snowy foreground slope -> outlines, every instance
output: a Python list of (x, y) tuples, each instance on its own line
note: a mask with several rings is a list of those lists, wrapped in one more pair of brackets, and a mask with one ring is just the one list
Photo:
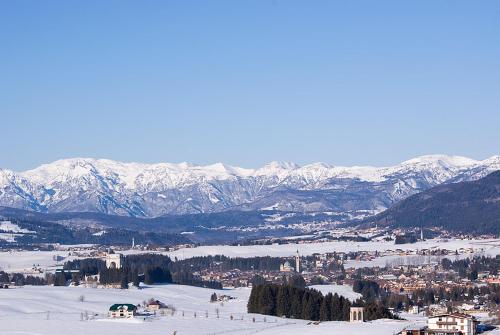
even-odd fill
[[(49, 335), (67, 333), (74, 335), (93, 334), (91, 335), (130, 334), (170, 335), (177, 331), (177, 335), (228, 334), (302, 334), (306, 332), (310, 334), (356, 334), (389, 335), (399, 331), (414, 321), (379, 320), (372, 322), (353, 324), (346, 322), (326, 322), (315, 325), (303, 320), (293, 320), (246, 313), (246, 304), (251, 290), (247, 288), (219, 291), (237, 298), (222, 305), (209, 303), (209, 297), (215, 290), (179, 285), (163, 285), (143, 288), (142, 290), (97, 289), (73, 287), (27, 287), (4, 290), (0, 290), (0, 334), (5, 335), (23, 334), (42, 335)], [(177, 310), (174, 316), (170, 315), (148, 319), (138, 318), (131, 320), (111, 320), (104, 317), (112, 303), (140, 303), (150, 298), (154, 298), (175, 306)], [(81, 321), (81, 315), (86, 312), (90, 315), (97, 314), (94, 320)], [(78, 300), (81, 295), (85, 296), (84, 303)], [(215, 314), (219, 308), (219, 319)], [(254, 316), (257, 322), (251, 321)]]

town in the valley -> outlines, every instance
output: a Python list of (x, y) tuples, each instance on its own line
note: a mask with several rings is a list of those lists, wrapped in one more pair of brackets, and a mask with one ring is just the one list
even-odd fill
[[(47, 290), (59, 288), (84, 289), (88, 292), (98, 291), (143, 292), (142, 300), (124, 297), (110, 302), (106, 309), (79, 312), (79, 321), (117, 320), (121, 319), (157, 322), (175, 317), (214, 318), (219, 319), (222, 307), (204, 311), (185, 311), (175, 298), (152, 296), (148, 288), (176, 285), (204, 288), (207, 294), (201, 298), (212, 306), (230, 306), (235, 301), (242, 299), (241, 292), (246, 292), (243, 303), (248, 322), (255, 324), (261, 321), (311, 320), (311, 327), (326, 321), (342, 321), (355, 327), (361, 322), (369, 323), (375, 320), (392, 320), (400, 323), (391, 331), (395, 334), (443, 334), (470, 335), (494, 331), (500, 319), (500, 241), (491, 236), (435, 235), (426, 239), (423, 229), (412, 232), (417, 237), (410, 242), (397, 236), (408, 236), (408, 232), (389, 232), (371, 228), (356, 234), (371, 237), (366, 241), (340, 241), (326, 242), (304, 237), (276, 240), (257, 240), (245, 245), (234, 245), (227, 256), (223, 248), (187, 244), (163, 246), (130, 244), (109, 246), (79, 245), (41, 245), (30, 250), (18, 248), (0, 251), (0, 286), (3, 291), (21, 292), (29, 286), (47, 286)], [(39, 254), (46, 258), (30, 266), (15, 264), (17, 260)], [(225, 316), (232, 321), (245, 317), (235, 312)], [(86, 300), (83, 293), (79, 299)]]

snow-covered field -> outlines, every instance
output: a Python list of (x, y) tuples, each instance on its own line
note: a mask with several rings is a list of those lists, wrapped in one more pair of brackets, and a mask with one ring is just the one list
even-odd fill
[(324, 295), (328, 294), (329, 293), (335, 294), (336, 293), (352, 301), (354, 301), (363, 296), (359, 293), (354, 292), (352, 286), (346, 285), (311, 285), (313, 286), (309, 286), (309, 287), (319, 291)]
[(0, 234), (0, 239), (4, 240), (8, 242), (15, 242), (17, 237), (22, 236), (26, 233), (35, 233), (32, 231), (30, 231), (26, 229), (21, 228), (17, 225), (12, 223), (9, 221), (0, 221), (0, 231), (2, 231)]
[[(303, 320), (293, 320), (246, 313), (246, 304), (251, 290), (247, 288), (219, 291), (237, 298), (223, 304), (209, 302), (210, 296), (215, 290), (179, 285), (159, 285), (138, 290), (100, 289), (73, 287), (26, 287), (0, 290), (0, 334), (5, 335), (23, 334), (42, 335), (60, 334), (69, 332), (73, 335), (93, 334), (91, 335), (130, 334), (170, 335), (177, 331), (177, 335), (228, 334), (302, 334), (306, 332), (312, 334), (341, 334), (348, 333), (352, 335), (362, 334), (383, 335), (397, 332), (414, 321), (377, 320), (373, 322), (352, 324), (345, 322), (326, 322), (315, 325)], [(153, 297), (176, 307), (176, 314), (148, 319), (138, 318), (131, 320), (109, 320), (105, 316), (110, 305), (114, 303), (129, 303), (138, 304)], [(81, 313), (96, 314), (95, 320), (81, 321)], [(82, 294), (85, 298), (83, 302), (78, 301)], [(219, 319), (215, 314), (219, 308)]]
[[(8, 272), (21, 272), (30, 270), (35, 265), (39, 265), (41, 268), (50, 270), (57, 267), (61, 267), (64, 262), (76, 258), (74, 257), (68, 257), (68, 252), (58, 251), (0, 251), (0, 270)], [(59, 256), (61, 260), (55, 260), (54, 257), (56, 257)]]
[(278, 256), (282, 257), (293, 256), (298, 250), (301, 255), (312, 255), (313, 253), (338, 252), (361, 251), (379, 251), (394, 250), (399, 249), (404, 250), (441, 249), (456, 250), (469, 248), (482, 249), (488, 254), (496, 255), (500, 253), (500, 239), (478, 240), (461, 240), (457, 239), (451, 240), (434, 239), (410, 244), (403, 244), (395, 245), (393, 241), (361, 242), (346, 242), (340, 241), (316, 243), (295, 244), (267, 245), (235, 246), (222, 245), (180, 249), (168, 254), (172, 257), (176, 257), (180, 259), (188, 258), (196, 256), (201, 256), (222, 254), (231, 257), (274, 256)]

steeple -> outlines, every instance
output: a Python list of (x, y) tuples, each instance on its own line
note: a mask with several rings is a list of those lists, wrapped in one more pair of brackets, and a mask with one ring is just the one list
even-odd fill
[(297, 248), (295, 259), (296, 267), (296, 269), (295, 269), (297, 273), (300, 273), (300, 258), (299, 253)]

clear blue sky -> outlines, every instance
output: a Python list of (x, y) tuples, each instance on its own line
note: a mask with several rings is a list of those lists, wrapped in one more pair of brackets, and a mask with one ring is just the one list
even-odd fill
[(124, 161), (213, 163), (218, 161), (253, 168), (273, 160), (293, 161), (301, 164), (319, 161), (341, 165), (389, 165), (417, 155), (433, 153), (459, 154), (479, 159), (500, 153), (500, 1), (129, 1), (21, 1), (0, 1), (0, 167), (22, 170), (61, 158), (74, 157), (110, 158)]

